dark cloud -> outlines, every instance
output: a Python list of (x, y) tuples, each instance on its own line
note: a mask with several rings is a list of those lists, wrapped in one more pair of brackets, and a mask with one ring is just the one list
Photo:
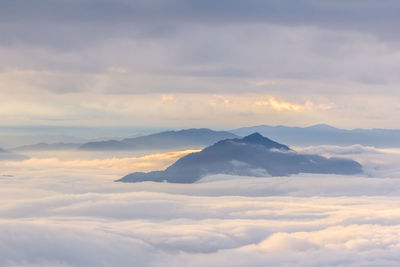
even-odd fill
[(398, 13), (400, 5), (397, 1), (385, 1), (385, 4), (378, 0), (331, 1), (300, 0), (296, 1), (258, 0), (243, 1), (239, 0), (230, 1), (226, 0), (215, 1), (209, 0), (200, 1), (190, 0), (163, 0), (155, 1), (103, 0), (99, 1), (89, 0), (54, 1), (46, 0), (33, 1), (19, 0), (7, 0), (1, 2), (0, 20), (4, 22), (42, 21), (55, 23), (72, 22), (85, 23), (116, 24), (148, 22), (157, 23), (231, 23), (262, 22), (289, 25), (297, 25), (332, 26), (375, 30), (382, 27), (388, 32), (387, 26), (394, 28), (399, 20)]
[[(374, 106), (376, 95), (398, 97), (400, 80), (396, 70), (400, 68), (398, 39), (396, 27), (400, 19), (397, 15), (400, 5), (397, 1), (385, 1), (384, 5), (378, 1), (256, 1), (203, 1), (161, 0), (147, 1), (109, 0), (13, 1), (7, 0), (0, 3), (0, 65), (1, 91), (8, 90), (9, 84), (18, 91), (31, 95), (34, 90), (60, 94), (70, 93), (107, 94), (167, 94), (186, 93), (227, 94), (250, 93), (270, 95), (295, 102), (340, 102), (340, 95), (352, 95), (351, 103), (364, 103), (367, 115), (372, 121), (372, 114), (379, 114), (383, 105), (385, 110), (395, 106), (384, 104), (392, 99), (382, 99)], [(32, 73), (17, 72), (26, 69)]]
[(243, 1), (238, 0), (230, 1), (186, 1), (182, 0), (148, 1), (103, 0), (99, 1), (87, 0), (57, 1), (41, 0), (37, 1), (15, 0), (7, 0), (0, 3), (0, 26), (2, 30), (1, 44), (10, 44), (30, 42), (48, 45), (54, 47), (66, 49), (98, 41), (120, 37), (131, 37), (137, 35), (155, 38), (176, 33), (182, 26), (190, 24), (213, 26), (240, 25), (250, 23), (260, 23), (290, 26), (312, 26), (316, 27), (362, 31), (369, 32), (388, 39), (397, 39), (396, 28), (400, 21), (398, 14), (400, 4), (396, 1), (385, 1), (384, 5), (379, 1), (308, 1), (304, 0), (296, 1), (257, 0)]

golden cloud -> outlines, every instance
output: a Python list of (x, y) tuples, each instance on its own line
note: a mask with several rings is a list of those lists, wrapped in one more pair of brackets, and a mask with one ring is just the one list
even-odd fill
[(266, 106), (279, 111), (309, 111), (317, 109), (322, 110), (326, 110), (330, 109), (334, 107), (334, 103), (315, 105), (312, 101), (308, 100), (303, 104), (299, 104), (293, 103), (288, 101), (280, 100), (272, 96), (270, 96), (268, 100), (264, 100), (253, 102), (257, 106)]
[(64, 154), (56, 154), (52, 157), (33, 157), (29, 159), (21, 161), (0, 161), (0, 169), (8, 170), (6, 171), (13, 175), (17, 175), (28, 172), (31, 173), (35, 173), (48, 172), (48, 166), (52, 166), (52, 170), (66, 171), (71, 172), (79, 171), (83, 173), (90, 173), (97, 172), (115, 175), (120, 175), (135, 171), (148, 171), (164, 169), (165, 168), (180, 158), (190, 153), (197, 152), (200, 150), (193, 149), (185, 150), (172, 151), (150, 154), (142, 156), (119, 157), (114, 157), (102, 159), (74, 159), (72, 160), (63, 158)]

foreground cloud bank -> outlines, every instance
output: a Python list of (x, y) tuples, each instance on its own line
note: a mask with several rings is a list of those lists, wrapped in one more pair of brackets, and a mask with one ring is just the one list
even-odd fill
[[(186, 185), (149, 183), (127, 184), (113, 183), (112, 163), (106, 168), (96, 170), (95, 162), (83, 161), (71, 169), (71, 161), (59, 161), (57, 165), (44, 171), (32, 165), (49, 159), (34, 159), (18, 162), (0, 162), (0, 168), (14, 177), (0, 176), (0, 266), (215, 266), (247, 266), (286, 265), (321, 266), (325, 265), (384, 266), (398, 266), (400, 262), (400, 210), (398, 206), (400, 195), (399, 167), (394, 164), (400, 158), (398, 153), (386, 153), (369, 148), (357, 147), (344, 148), (320, 147), (320, 152), (332, 155), (338, 154), (355, 156), (366, 166), (372, 179), (365, 176), (303, 175), (292, 177), (255, 178), (224, 175), (203, 178), (199, 183)], [(164, 159), (159, 155), (148, 160), (164, 163)], [(143, 159), (131, 163), (143, 164)], [(99, 166), (107, 161), (99, 161)]]

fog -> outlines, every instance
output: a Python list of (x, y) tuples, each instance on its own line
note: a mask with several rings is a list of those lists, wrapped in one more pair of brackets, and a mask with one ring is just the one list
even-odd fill
[(295, 149), (304, 153), (315, 152), (328, 156), (338, 156), (352, 158), (363, 164), (365, 173), (357, 176), (317, 175), (302, 174), (288, 177), (268, 177), (262, 178), (222, 175), (205, 177), (195, 184), (141, 183), (117, 183), (113, 181), (130, 172), (162, 169), (190, 151), (174, 151), (151, 154), (110, 153), (108, 158), (106, 154), (77, 154), (73, 158), (73, 152), (32, 153), (26, 155), (30, 159), (14, 160), (0, 160), (0, 266), (7, 266), (289, 266), (348, 266), (398, 266), (400, 262), (400, 209), (398, 204), (400, 199), (400, 153), (396, 150), (379, 150), (372, 147), (354, 146), (346, 147), (320, 146)]

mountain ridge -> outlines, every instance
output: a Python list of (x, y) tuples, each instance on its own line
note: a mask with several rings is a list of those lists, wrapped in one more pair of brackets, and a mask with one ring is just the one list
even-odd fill
[(5, 150), (1, 148), (0, 149), (0, 160), (18, 160), (16, 161), (24, 160), (30, 158), (27, 156), (23, 155), (8, 151), (9, 150)]
[(298, 146), (327, 145), (332, 145), (345, 146), (358, 144), (366, 146), (371, 146), (384, 148), (395, 147), (400, 147), (400, 130), (392, 129), (381, 129), (377, 128), (371, 129), (355, 129), (349, 130), (337, 128), (326, 124), (318, 124), (305, 127), (276, 126), (262, 125), (238, 128), (229, 131), (240, 136), (245, 136), (256, 131), (273, 139), (278, 139), (283, 142)]
[(260, 133), (255, 133), (243, 138), (228, 139), (222, 140), (197, 152), (189, 154), (179, 159), (173, 164), (164, 170), (145, 173), (141, 172), (137, 172), (129, 174), (116, 181), (119, 182), (140, 182), (147, 181), (160, 182), (165, 181), (173, 183), (194, 183), (206, 175), (219, 174), (229, 174), (245, 176), (287, 176), (292, 174), (305, 173), (357, 174), (362, 172), (362, 167), (359, 163), (352, 160), (339, 158), (327, 158), (317, 155), (306, 155), (300, 154), (286, 146), (264, 137)]
[(205, 128), (190, 128), (192, 129), (187, 129), (175, 131), (166, 131), (149, 135), (132, 138), (126, 138), (122, 140), (112, 140), (93, 142), (89, 142), (80, 146), (79, 149), (84, 150), (124, 150), (135, 149), (139, 150), (141, 149), (145, 150), (158, 149), (169, 149), (188, 148), (209, 145), (222, 139), (231, 138), (237, 138), (237, 135), (226, 131), (216, 131)]

